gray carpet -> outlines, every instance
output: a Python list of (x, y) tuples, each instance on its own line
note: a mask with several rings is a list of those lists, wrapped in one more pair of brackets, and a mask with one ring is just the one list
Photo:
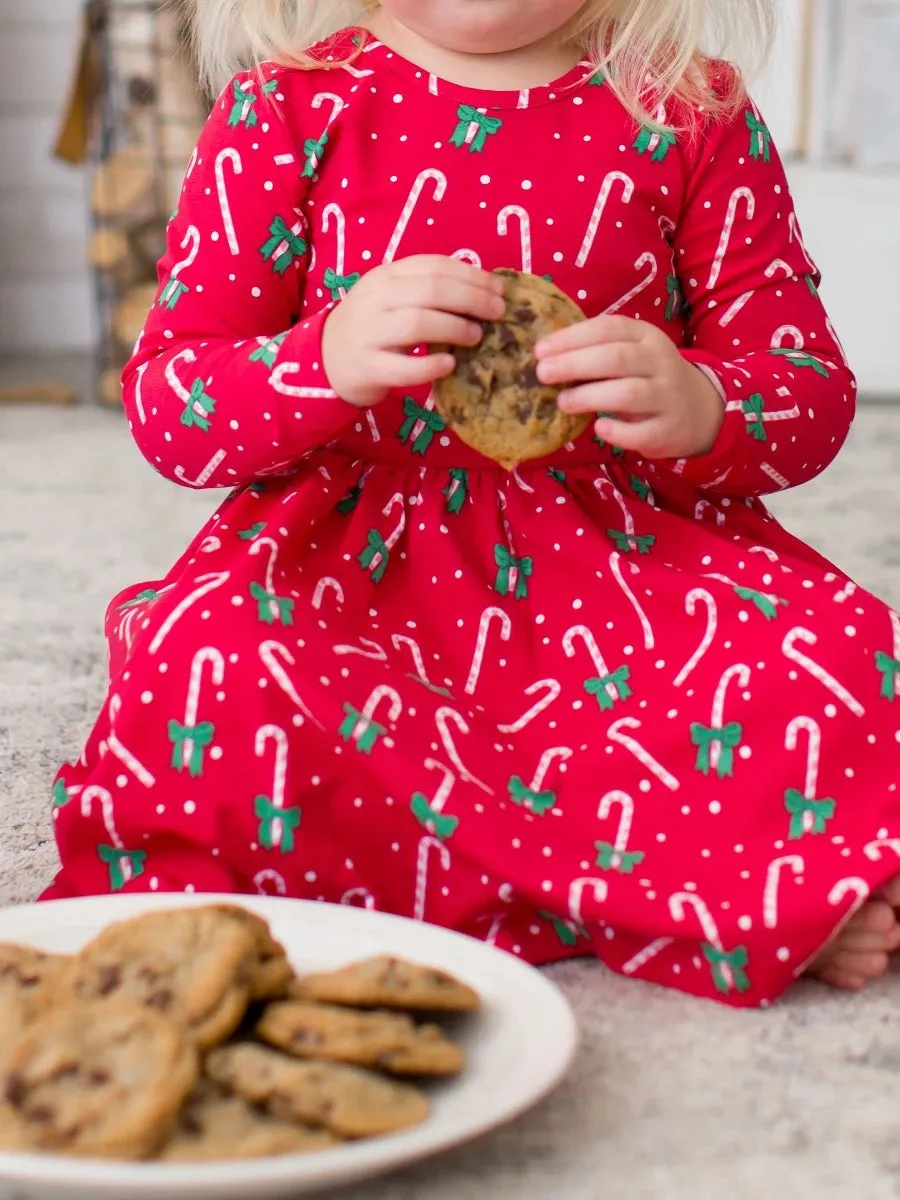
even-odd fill
[[(758, 1200), (896, 1200), (900, 1195), (900, 1029), (897, 980), (884, 981), (863, 998), (845, 998), (806, 984), (774, 1011), (742, 1015), (611, 976), (595, 966), (576, 964), (555, 971), (583, 1022), (584, 1046), (573, 1075), (555, 1097), (520, 1123), (459, 1153), (392, 1179), (351, 1190), (354, 1200), (532, 1200), (618, 1200)], [(118, 416), (89, 409), (64, 412), (0, 410), (0, 904), (29, 901), (55, 868), (46, 800), (50, 780), (60, 761), (78, 751), (101, 699), (104, 685), (103, 609), (122, 584), (161, 573), (212, 509), (216, 496), (190, 494), (161, 481), (139, 461)], [(900, 495), (894, 479), (900, 464), (900, 410), (865, 409), (845, 454), (822, 481), (778, 501), (781, 519), (869, 587), (900, 606)]]

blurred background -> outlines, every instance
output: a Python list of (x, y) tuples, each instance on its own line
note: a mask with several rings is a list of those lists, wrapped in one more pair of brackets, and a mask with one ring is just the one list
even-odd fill
[[(155, 258), (205, 106), (179, 39), (178, 4), (163, 14), (148, 0), (4, 0), (0, 0), (0, 355), (4, 385), (32, 381), (76, 386), (84, 400), (118, 405), (117, 374), (147, 307)], [(900, 396), (900, 91), (893, 80), (900, 60), (900, 0), (781, 0), (777, 54), (754, 88), (790, 169), (807, 243), (825, 271), (824, 295), (869, 399)]]

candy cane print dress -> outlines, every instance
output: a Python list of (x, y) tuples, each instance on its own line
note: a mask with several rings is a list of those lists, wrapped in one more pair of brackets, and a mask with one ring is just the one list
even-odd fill
[[(824, 311), (778, 157), (760, 113), (749, 103), (733, 120), (662, 135), (636, 125), (589, 65), (528, 93), (480, 92), (431, 77), (365, 35), (348, 35), (333, 54), (359, 53), (349, 65), (302, 71), (271, 66), (235, 79), (219, 100), (189, 166), (153, 309), (126, 375), (126, 408), (136, 444), (159, 473), (188, 487), (230, 489), (218, 512), (162, 580), (134, 584), (110, 604), (110, 693), (80, 758), (61, 769), (51, 800), (62, 867), (47, 896), (171, 890), (264, 893), (361, 905), (458, 929), (537, 964), (594, 953), (617, 972), (739, 1005), (767, 1004), (785, 990), (864, 898), (900, 871), (900, 618), (775, 523), (761, 497), (816, 477), (841, 449), (854, 412), (854, 382)], [(381, 263), (419, 253), (442, 253), (488, 268), (511, 265), (549, 277), (593, 315), (612, 312), (658, 325), (721, 389), (727, 414), (717, 446), (703, 459), (647, 462), (586, 436), (552, 456), (508, 474), (459, 442), (435, 411), (428, 390), (394, 394), (366, 413), (334, 395), (321, 360), (322, 324), (364, 273)]]

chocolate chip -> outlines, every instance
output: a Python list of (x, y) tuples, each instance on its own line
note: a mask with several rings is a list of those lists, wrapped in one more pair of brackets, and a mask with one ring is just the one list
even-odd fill
[(162, 988), (154, 992), (148, 996), (146, 1002), (149, 1007), (166, 1010), (170, 1007), (174, 999), (173, 993), (170, 989)]
[(20, 1074), (16, 1072), (12, 1072), (8, 1077), (5, 1090), (5, 1095), (8, 1102), (15, 1107), (21, 1107), (27, 1097), (28, 1091), (28, 1086), (24, 1077)]
[(77, 1077), (80, 1073), (78, 1066), (72, 1063), (68, 1063), (57, 1069), (49, 1078), (50, 1082), (58, 1082), (70, 1078)]
[(27, 1111), (25, 1115), (28, 1121), (35, 1124), (50, 1124), (55, 1120), (57, 1115), (56, 1110), (43, 1104)]
[(532, 417), (534, 410), (527, 399), (524, 398), (517, 401), (515, 410), (517, 419), (522, 426), (527, 425)]
[(522, 383), (524, 387), (531, 389), (538, 389), (544, 387), (537, 375), (537, 364), (531, 363), (524, 369), (522, 377)]
[(519, 343), (512, 329), (507, 325), (501, 325), (498, 330), (498, 346), (501, 351), (507, 351), (516, 349)]
[(110, 1082), (110, 1076), (108, 1072), (98, 1069), (91, 1071), (88, 1077), (89, 1084), (94, 1087), (100, 1087)]
[(536, 319), (536, 313), (531, 309), (525, 306), (521, 306), (515, 310), (513, 316), (515, 321), (520, 324), (525, 325), (533, 324)]
[(202, 1136), (206, 1130), (197, 1115), (190, 1111), (185, 1111), (182, 1116), (181, 1121), (182, 1130), (192, 1136)]
[(103, 968), (100, 974), (98, 982), (98, 991), (101, 996), (107, 996), (120, 986), (122, 979), (122, 972), (119, 966), (111, 965)]
[(143, 965), (138, 971), (136, 977), (140, 980), (153, 984), (158, 982), (162, 976), (157, 970), (147, 965)]

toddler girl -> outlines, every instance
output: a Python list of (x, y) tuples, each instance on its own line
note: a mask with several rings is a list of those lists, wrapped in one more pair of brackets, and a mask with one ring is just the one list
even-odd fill
[[(235, 70), (190, 161), (153, 308), (125, 375), (127, 417), (139, 449), (161, 474), (190, 488), (231, 488), (229, 497), (163, 581), (129, 587), (109, 607), (111, 690), (80, 760), (63, 767), (53, 793), (61, 869), (46, 897), (147, 890), (264, 893), (361, 905), (458, 929), (538, 964), (593, 953), (618, 972), (740, 1005), (768, 1004), (807, 971), (850, 989), (883, 972), (900, 936), (893, 906), (900, 905), (900, 618), (776, 523), (762, 497), (815, 478), (836, 457), (852, 421), (856, 386), (825, 312), (772, 137), (734, 69), (699, 52), (702, 0), (293, 0), (195, 0), (198, 45), (208, 73)], [(546, 276), (578, 302), (590, 319), (541, 343), (536, 371), (569, 411), (604, 415), (578, 443), (509, 474), (460, 443), (434, 409), (430, 386), (454, 367), (436, 345), (471, 346), (505, 309), (493, 269), (503, 265)], [(766, 21), (766, 0), (716, 0), (735, 32)]]

